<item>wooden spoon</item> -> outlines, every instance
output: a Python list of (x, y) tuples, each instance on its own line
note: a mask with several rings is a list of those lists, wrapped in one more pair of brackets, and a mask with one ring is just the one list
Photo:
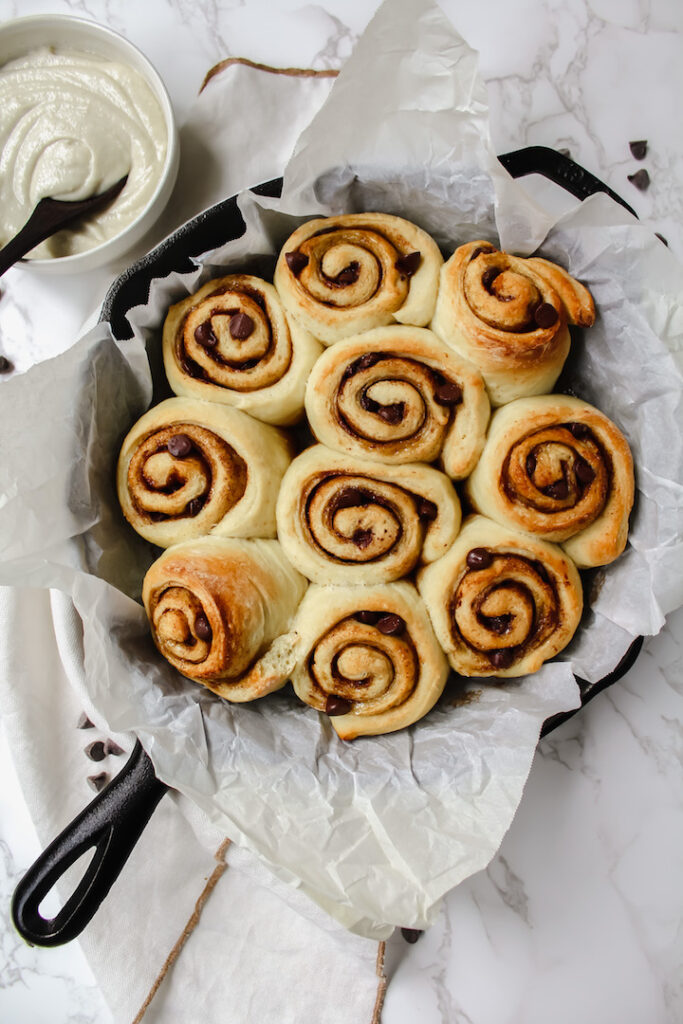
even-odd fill
[(25, 225), (0, 251), (0, 276), (18, 260), (42, 241), (74, 221), (97, 211), (106, 205), (120, 193), (127, 180), (127, 174), (105, 191), (83, 200), (67, 201), (45, 198), (39, 201)]

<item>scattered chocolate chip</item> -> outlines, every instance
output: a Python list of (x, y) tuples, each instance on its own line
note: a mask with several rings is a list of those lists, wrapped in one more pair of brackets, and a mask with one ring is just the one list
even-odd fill
[(105, 754), (113, 756), (119, 756), (123, 754), (124, 750), (116, 743), (112, 740), (109, 739), (105, 741)]
[(94, 723), (88, 717), (84, 711), (79, 718), (76, 728), (81, 729), (89, 729), (94, 727)]
[(7, 373), (11, 372), (14, 368), (12, 362), (3, 355), (0, 355), (0, 373)]
[(480, 254), (489, 254), (496, 251), (493, 246), (478, 246), (472, 253), (470, 257), (470, 262), (477, 258)]
[(293, 275), (297, 277), (308, 264), (309, 262), (309, 257), (303, 253), (296, 251), (285, 254), (285, 259), (288, 266)]
[(543, 492), (549, 497), (558, 500), (563, 500), (567, 498), (569, 490), (567, 481), (564, 477), (543, 488)]
[(150, 511), (148, 514), (149, 519), (153, 522), (161, 522), (168, 518), (165, 513), (154, 511)]
[(367, 493), (358, 488), (351, 487), (347, 487), (337, 494), (334, 500), (334, 511), (347, 508), (367, 505), (370, 499)]
[(99, 793), (106, 785), (108, 781), (108, 776), (106, 772), (102, 772), (97, 774), (87, 777), (87, 782), (91, 789)]
[(541, 303), (534, 311), (534, 319), (538, 327), (545, 329), (552, 327), (557, 322), (559, 315), (556, 309), (549, 303)]
[(355, 545), (362, 550), (369, 546), (373, 538), (373, 534), (371, 530), (363, 529), (357, 529), (353, 535), (352, 540)]
[(205, 497), (197, 497), (190, 500), (186, 506), (185, 511), (188, 516), (195, 516), (200, 512), (205, 503)]
[(498, 635), (502, 635), (508, 631), (512, 615), (510, 614), (503, 614), (499, 616), (483, 617), (487, 628)]
[(436, 403), (442, 406), (454, 406), (462, 401), (462, 390), (459, 385), (454, 382), (449, 381), (445, 381), (436, 385), (434, 395), (434, 399)]
[(332, 717), (347, 714), (351, 709), (351, 702), (343, 698), (332, 695), (329, 695), (326, 699), (325, 710), (326, 714)]
[(412, 276), (417, 270), (421, 261), (421, 254), (418, 250), (411, 253), (400, 256), (395, 263), (395, 267), (401, 275), (408, 277)]
[(381, 617), (377, 623), (377, 629), (385, 635), (397, 635), (401, 633), (405, 630), (405, 622), (400, 616), (390, 613)]
[(481, 279), (482, 284), (485, 289), (490, 292), (492, 284), (495, 280), (502, 272), (500, 268), (494, 267), (489, 267), (483, 272)]
[(559, 154), (567, 158), (571, 158), (571, 153), (569, 149), (567, 148), (561, 148), (557, 150)]
[(490, 653), (488, 656), (491, 663), (495, 668), (502, 669), (509, 668), (513, 663), (515, 656), (513, 651), (509, 649), (502, 649)]
[(367, 610), (362, 610), (355, 614), (354, 618), (363, 624), (372, 625), (376, 625), (378, 621), (382, 618), (383, 614), (382, 612)]
[(199, 613), (195, 618), (194, 629), (196, 635), (202, 640), (207, 641), (211, 639), (212, 635), (212, 631), (207, 618), (203, 613)]
[(575, 467), (575, 474), (578, 481), (585, 486), (589, 485), (593, 480), (595, 476), (595, 472), (588, 462), (580, 457), (576, 460)]
[(423, 933), (423, 931), (417, 929), (409, 928), (401, 928), (401, 933), (405, 941), (411, 944), (415, 944)]
[(173, 436), (168, 442), (167, 447), (170, 454), (176, 458), (185, 458), (191, 451), (193, 447), (193, 443), (187, 435), (181, 433)]
[(249, 337), (253, 333), (255, 325), (254, 320), (247, 314), (240, 312), (231, 317), (229, 324), (229, 331), (232, 338), (238, 340), (243, 340)]
[(567, 426), (572, 435), (577, 439), (580, 440), (587, 438), (591, 432), (589, 427), (587, 424), (580, 422), (570, 422)]
[(532, 452), (527, 456), (526, 463), (526, 472), (529, 477), (532, 477), (535, 471), (536, 467), (536, 457)]
[(666, 238), (661, 234), (655, 231), (655, 235), (667, 248), (669, 244)]
[(650, 184), (650, 177), (648, 171), (642, 167), (641, 169), (631, 175), (627, 176), (628, 180), (638, 189), (641, 191), (646, 191)]
[(493, 558), (492, 553), (485, 548), (474, 548), (469, 551), (466, 557), (466, 563), (469, 568), (473, 570), (482, 570), (487, 568), (492, 564)]
[(352, 261), (349, 265), (340, 272), (334, 280), (336, 284), (347, 286), (355, 283), (358, 279), (360, 272), (360, 264), (356, 261)]
[(399, 423), (403, 420), (405, 412), (405, 404), (400, 402), (384, 406), (379, 405), (376, 411), (378, 416), (384, 421), (391, 425), (395, 425)]
[(210, 320), (207, 320), (198, 325), (194, 332), (195, 340), (200, 344), (206, 347), (213, 347), (217, 344), (218, 340), (213, 331)]
[(417, 511), (418, 517), (424, 521), (434, 521), (438, 515), (438, 506), (433, 502), (424, 498), (420, 498), (418, 502)]
[(95, 741), (85, 747), (85, 753), (88, 758), (94, 761), (98, 762), (104, 759), (106, 755), (105, 746), (103, 741)]
[(633, 157), (638, 160), (643, 160), (647, 153), (647, 147), (648, 145), (646, 140), (629, 141), (629, 148)]

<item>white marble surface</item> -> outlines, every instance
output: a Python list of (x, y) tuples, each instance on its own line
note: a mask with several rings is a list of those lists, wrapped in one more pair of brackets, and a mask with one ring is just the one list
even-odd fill
[[(683, 686), (683, 615), (679, 611), (647, 648), (628, 676), (541, 743), (517, 817), (489, 869), (466, 882), (451, 895), (437, 924), (413, 946), (392, 941), (389, 952), (390, 980), (383, 1017), (384, 1023), (473, 1024), (675, 1024), (683, 1018), (683, 937), (681, 933), (683, 846), (682, 750)], [(481, 71), (488, 84), (494, 145), (499, 153), (533, 143), (563, 148), (627, 199), (645, 222), (668, 238), (672, 251), (683, 259), (683, 125), (678, 108), (683, 91), (683, 5), (677, 0), (490, 0), (476, 4), (458, 0), (442, 0), (442, 7), (470, 44), (481, 52)], [(305, 5), (295, 0), (200, 0), (155, 0), (146, 4), (112, 4), (105, 0), (0, 2), (0, 18), (55, 11), (93, 18), (123, 32), (148, 55), (166, 80), (180, 123), (209, 66), (232, 54), (282, 66), (339, 67), (371, 15), (376, 1), (348, 0)], [(18, 940), (7, 920), (8, 899), (16, 880), (40, 849), (19, 793), (6, 750), (0, 749), (0, 894), (4, 908), (0, 925), (0, 1019), (11, 1024), (102, 1024), (112, 1020), (77, 943), (58, 950), (31, 950)], [(25, 271), (9, 272), (0, 296), (0, 350), (21, 369), (30, 364), (49, 332), (54, 352), (65, 346), (119, 267), (111, 267), (77, 282), (56, 281), (41, 309), (31, 307)], [(626, 178), (643, 165), (653, 180), (647, 192), (638, 192)], [(633, 160), (627, 144), (632, 139), (648, 139), (649, 151), (643, 163)]]

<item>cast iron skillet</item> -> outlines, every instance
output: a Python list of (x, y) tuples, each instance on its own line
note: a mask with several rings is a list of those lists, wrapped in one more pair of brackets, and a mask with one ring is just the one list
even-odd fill
[[(12, 903), (12, 917), (17, 930), (30, 945), (57, 946), (76, 938), (88, 924), (113, 885), (167, 787), (155, 775), (152, 762), (138, 741), (125, 767), (41, 854), (16, 887)], [(116, 338), (123, 340), (133, 336), (126, 315), (130, 308), (147, 300), (151, 280), (174, 271), (191, 271), (191, 258), (241, 235), (245, 226), (234, 196), (195, 217), (121, 275), (107, 293), (99, 321), (108, 321)], [(558, 184), (580, 200), (602, 191), (635, 215), (634, 210), (605, 184), (565, 156), (547, 147), (533, 146), (505, 154), (498, 159), (514, 178), (536, 173)], [(82, 879), (57, 915), (49, 920), (40, 915), (39, 905), (68, 868), (92, 846), (95, 853)], [(638, 637), (612, 672), (594, 684), (578, 678), (583, 705), (624, 675), (632, 667), (644, 641)], [(283, 179), (276, 179), (253, 189), (260, 194), (279, 197)], [(576, 712), (554, 715), (543, 724), (542, 737)]]

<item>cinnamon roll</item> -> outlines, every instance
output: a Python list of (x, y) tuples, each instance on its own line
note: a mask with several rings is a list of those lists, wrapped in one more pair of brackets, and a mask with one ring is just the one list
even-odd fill
[(305, 402), (309, 423), (318, 440), (341, 452), (373, 458), (391, 464), (439, 460), (446, 474), (458, 480), (470, 474), (482, 450), (490, 409), (481, 374), (426, 329), (399, 325), (379, 328), (340, 342), (322, 354), (308, 379)]
[(364, 584), (389, 582), (408, 574), (420, 561), (429, 562), (445, 553), (457, 535), (460, 523), (460, 504), (453, 485), (446, 476), (430, 466), (415, 464), (391, 467), (375, 461), (336, 452), (320, 444), (306, 450), (294, 460), (285, 474), (277, 503), (278, 536), (286, 555), (298, 570), (315, 582)]
[(634, 500), (634, 480), (632, 456), (626, 439), (606, 416), (584, 401), (561, 394), (517, 400), (494, 413), (481, 459), (466, 484), (467, 493), (473, 508), (501, 523), (561, 544), (580, 569), (610, 563), (625, 549), (629, 516)]
[(405, 582), (363, 587), (311, 585), (297, 613), (294, 628), (300, 638), (300, 657), (292, 678), (295, 691), (306, 704), (330, 715), (333, 727), (342, 739), (349, 740), (361, 735), (377, 735), (402, 729), (423, 717), (434, 705), (443, 691), (448, 672), (446, 659), (438, 644), (425, 609), (413, 585)]
[(117, 485), (119, 500), (125, 517), (138, 533), (153, 544), (164, 547), (209, 533), (222, 536), (251, 537), (275, 537), (275, 507), (280, 483), (292, 456), (290, 442), (282, 431), (266, 425), (235, 409), (194, 399), (172, 398), (160, 403), (141, 417), (125, 438), (118, 460)]
[(468, 517), (450, 552), (418, 573), (418, 589), (425, 602), (438, 639), (455, 671), (464, 676), (515, 677), (537, 671), (545, 661), (559, 653), (570, 641), (579, 623), (582, 612), (582, 587), (577, 568), (559, 547), (502, 526), (482, 516)]
[(213, 537), (204, 537), (169, 548), (152, 565), (144, 578), (142, 594), (154, 641), (161, 654), (181, 673), (230, 701), (243, 702), (252, 700), (283, 686), (295, 663), (294, 648), (289, 646), (286, 634), (307, 585), (305, 580), (290, 565), (276, 540), (241, 540)]
[(481, 369), (493, 406), (499, 406), (517, 398), (550, 392), (562, 369), (570, 348), (568, 323), (585, 327), (592, 325), (596, 316), (593, 300), (587, 289), (560, 267), (544, 259), (516, 257), (498, 250), (489, 242), (477, 241), (460, 246), (442, 268), (432, 330), (464, 357)]
[(286, 308), (305, 328), (326, 345), (367, 330), (394, 322), (422, 326), (428, 323), (433, 314), (442, 258), (439, 248), (428, 234), (407, 220), (383, 213), (360, 213), (311, 220), (300, 226), (290, 237), (281, 250), (274, 275), (274, 283)]
[(163, 351), (165, 370), (171, 389), (178, 395), (206, 399), (239, 408), (266, 422), (278, 425), (289, 425), (301, 418), (306, 378), (322, 348), (306, 330), (288, 318), (272, 285), (254, 276), (234, 274), (207, 282), (199, 291), (171, 307), (163, 327)]

